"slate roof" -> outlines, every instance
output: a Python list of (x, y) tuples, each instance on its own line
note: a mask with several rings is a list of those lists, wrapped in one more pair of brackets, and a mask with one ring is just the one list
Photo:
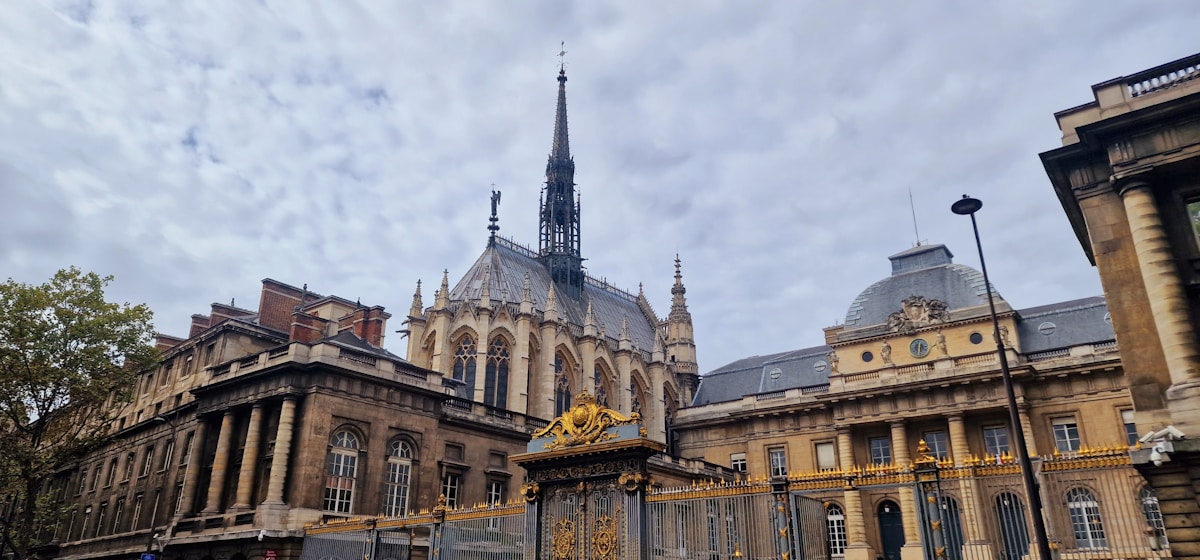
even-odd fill
[[(946, 303), (949, 310), (960, 309), (987, 304), (984, 278), (980, 272), (968, 266), (952, 263), (952, 255), (944, 245), (938, 244), (915, 247), (889, 257), (892, 262), (892, 275), (869, 286), (855, 298), (846, 312), (845, 322), (846, 328), (858, 328), (886, 323), (888, 316), (901, 308), (901, 301), (910, 296), (917, 295), (938, 299)], [(992, 293), (999, 300), (1003, 300), (993, 286)]]
[[(899, 309), (901, 300), (912, 295), (920, 295), (945, 301), (949, 310), (985, 305), (987, 301), (982, 274), (969, 267), (953, 263), (950, 251), (943, 245), (925, 245), (891, 255), (893, 275), (871, 285), (854, 300), (847, 314), (846, 326), (865, 327), (886, 323), (887, 316)], [(693, 402), (694, 406), (737, 400), (748, 395), (828, 384), (829, 366), (826, 359), (831, 347), (823, 345), (802, 349), (741, 359), (704, 374)], [(1096, 296), (1015, 311), (1021, 352), (1028, 354), (1092, 343), (1107, 342), (1115, 339), (1104, 297)], [(993, 295), (999, 298), (993, 286)]]
[(1102, 296), (1091, 297), (1025, 309), (1017, 311), (1018, 320), (1017, 326), (1021, 351), (1026, 354), (1058, 349), (1085, 344), (1115, 340), (1115, 334), (1108, 316), (1106, 301)]
[(832, 347), (824, 345), (762, 356), (754, 356), (733, 362), (704, 375), (693, 401), (694, 406), (741, 399), (744, 395), (778, 391), (794, 388), (828, 384), (829, 366), (826, 358)]
[[(547, 270), (532, 251), (499, 236), (494, 244), (489, 246), (452, 289), (449, 296), (450, 301), (480, 300), (486, 264), (489, 278), (489, 298), (493, 301), (519, 302), (522, 298), (525, 275), (529, 273), (531, 297), (535, 311), (544, 312), (548, 292), (552, 281)], [(556, 289), (556, 305), (560, 318), (580, 327), (584, 325), (587, 306), (591, 301), (598, 326), (602, 325), (607, 337), (618, 339), (623, 320), (627, 319), (630, 338), (635, 348), (648, 352), (653, 348), (658, 319), (649, 317), (638, 302), (636, 296), (588, 276), (585, 282), (581, 298), (577, 300), (569, 297), (562, 291)]]

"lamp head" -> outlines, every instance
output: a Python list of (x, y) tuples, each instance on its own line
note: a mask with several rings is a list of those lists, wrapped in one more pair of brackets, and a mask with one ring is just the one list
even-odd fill
[(952, 212), (961, 215), (971, 215), (978, 211), (982, 207), (982, 203), (979, 199), (972, 198), (964, 194), (962, 198), (954, 203), (951, 208)]

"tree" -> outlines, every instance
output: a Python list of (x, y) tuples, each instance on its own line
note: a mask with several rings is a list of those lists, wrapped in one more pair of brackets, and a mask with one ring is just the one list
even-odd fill
[(104, 289), (112, 279), (72, 268), (59, 271), (45, 285), (30, 285), (8, 280), (0, 285), (0, 450), (0, 494), (6, 499), (0, 509), (0, 554), (14, 553), (16, 558), (31, 558), (38, 544), (53, 539), (56, 526), (70, 512), (58, 497), (65, 475), (84, 455), (105, 443), (116, 415), (132, 398), (136, 374), (152, 366), (156, 360), (150, 310), (147, 306), (111, 303), (105, 300)]

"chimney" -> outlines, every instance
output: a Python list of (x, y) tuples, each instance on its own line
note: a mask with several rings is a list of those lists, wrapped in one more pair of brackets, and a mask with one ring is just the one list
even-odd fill
[(329, 321), (314, 315), (310, 315), (299, 311), (292, 312), (290, 327), (289, 341), (293, 342), (312, 343), (325, 337), (327, 325)]
[(196, 336), (210, 327), (210, 316), (199, 314), (193, 314), (191, 317), (191, 323), (188, 338), (191, 338)]
[(173, 336), (160, 333), (156, 333), (156, 350), (160, 352), (164, 352), (181, 344), (185, 340)]
[(293, 323), (293, 312), (306, 303), (314, 301), (322, 296), (308, 291), (304, 288), (297, 288), (268, 278), (262, 280), (262, 289), (259, 307), (259, 324), (266, 327), (282, 331), (289, 331)]
[(360, 307), (350, 314), (343, 317), (338, 321), (338, 333), (349, 330), (356, 336), (375, 347), (382, 347), (386, 325), (386, 320), (392, 316), (381, 306), (368, 307)]

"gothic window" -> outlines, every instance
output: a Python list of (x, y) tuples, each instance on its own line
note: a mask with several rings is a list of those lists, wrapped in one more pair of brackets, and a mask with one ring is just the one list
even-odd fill
[(462, 381), (465, 385), (468, 391), (473, 391), (476, 367), (476, 355), (477, 353), (475, 341), (470, 335), (464, 335), (458, 343), (455, 353), (452, 372), (452, 378), (458, 381)]
[(510, 353), (507, 342), (502, 337), (496, 337), (489, 346), (485, 374), (484, 404), (500, 408), (506, 408), (509, 374)]
[(397, 516), (404, 515), (408, 509), (408, 494), (410, 485), (413, 454), (412, 446), (405, 440), (398, 439), (392, 441), (388, 449), (386, 476), (384, 494), (384, 516)]
[(326, 481), (323, 505), (323, 510), (341, 513), (351, 513), (357, 466), (359, 444), (358, 439), (354, 434), (347, 430), (338, 430), (331, 439), (331, 445), (327, 460)]
[(1086, 549), (1107, 548), (1107, 542), (1098, 502), (1091, 491), (1081, 487), (1076, 487), (1067, 492), (1066, 500), (1076, 546), (1080, 549)]
[(847, 545), (847, 536), (844, 511), (839, 504), (831, 503), (826, 509), (826, 514), (827, 542), (830, 553), (834, 556), (842, 556)]
[(571, 390), (568, 374), (565, 370), (567, 362), (561, 354), (556, 354), (554, 363), (555, 373), (555, 416), (561, 416), (570, 408), (572, 399)]
[(609, 378), (608, 371), (601, 362), (596, 362), (594, 369), (594, 385), (596, 393), (595, 397), (598, 405), (605, 407), (610, 407), (609, 400), (609, 391), (607, 387), (607, 382)]

